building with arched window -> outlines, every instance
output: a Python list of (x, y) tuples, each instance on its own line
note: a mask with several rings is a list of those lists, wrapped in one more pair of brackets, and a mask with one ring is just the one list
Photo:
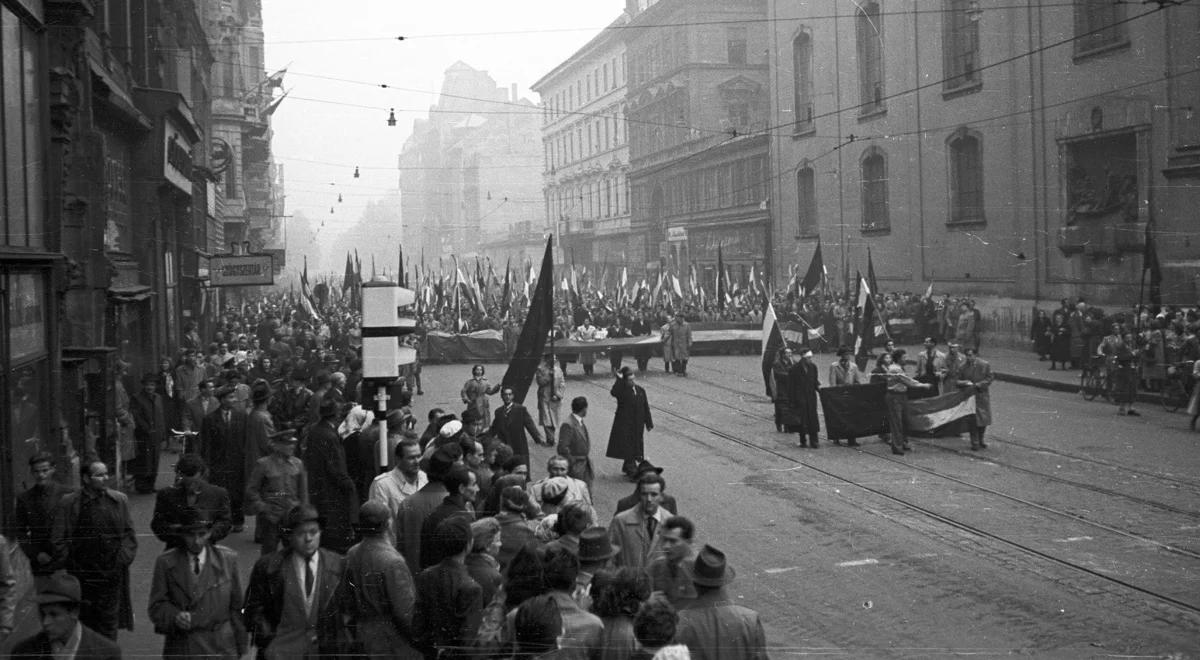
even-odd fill
[(865, 270), (869, 246), (882, 290), (935, 293), (979, 297), (987, 331), (1025, 340), (1032, 305), (1078, 295), (1109, 309), (1152, 298), (1148, 286), (1139, 295), (1146, 235), (1154, 236), (1163, 275), (1161, 294), (1163, 301), (1193, 304), (1200, 295), (1200, 244), (1160, 237), (1189, 235), (1200, 192), (1200, 86), (1190, 66), (1200, 54), (1200, 14), (1189, 7), (1090, 0), (1012, 7), (956, 0), (914, 4), (884, 0), (828, 5), (791, 0), (769, 1), (771, 72), (772, 263), (777, 287), (792, 267), (806, 267), (820, 239), (834, 289), (847, 287), (855, 270)]

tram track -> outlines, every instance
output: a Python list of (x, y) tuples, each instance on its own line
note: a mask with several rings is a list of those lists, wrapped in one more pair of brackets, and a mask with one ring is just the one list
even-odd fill
[[(1116, 586), (1154, 598), (1175, 608), (1194, 615), (1200, 615), (1200, 605), (1121, 578), (1104, 569), (1090, 567), (1020, 541), (941, 512), (907, 498), (803, 460), (778, 449), (743, 439), (721, 429), (657, 404), (650, 404), (655, 411), (690, 424), (724, 440), (804, 468), (896, 504), (930, 519), (964, 532), (993, 541), (1007, 547)], [(1190, 560), (1200, 560), (1200, 553), (1161, 542), (1127, 530), (1088, 519), (1078, 514), (1057, 509), (906, 461), (864, 450), (860, 452), (903, 467), (907, 470), (916, 470), (957, 485), (1032, 508), (1042, 512), (1064, 517), (1083, 525)], [(702, 399), (710, 404), (716, 401), (667, 385), (665, 389)], [(597, 387), (602, 387), (598, 383), (588, 382)], [(1116, 496), (1127, 497), (1119, 492)]]

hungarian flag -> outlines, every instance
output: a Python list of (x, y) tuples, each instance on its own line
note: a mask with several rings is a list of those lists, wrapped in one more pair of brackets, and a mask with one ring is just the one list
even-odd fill
[(858, 305), (861, 309), (859, 322), (856, 326), (855, 355), (868, 355), (876, 344), (886, 342), (887, 334), (876, 308), (870, 285), (859, 272), (859, 288)]
[(976, 406), (974, 392), (968, 388), (954, 391), (938, 396), (908, 401), (905, 412), (906, 428), (915, 431), (930, 431), (975, 414)]
[(826, 277), (826, 269), (823, 260), (821, 241), (818, 238), (818, 243), (807, 271), (799, 286), (799, 293), (801, 297), (812, 295), (819, 288)]
[(554, 323), (552, 234), (548, 239), (536, 286), (529, 307), (525, 322), (518, 339), (514, 353), (502, 381), (502, 387), (512, 387), (515, 402), (523, 403), (542, 358), (548, 336)]
[(318, 321), (320, 317), (313, 302), (308, 278), (307, 259), (305, 255), (303, 270), (301, 274), (301, 307), (311, 320)]
[(785, 344), (772, 303), (768, 302), (764, 315), (762, 331), (762, 348), (761, 363), (766, 395), (769, 397), (773, 396), (775, 387), (772, 371), (772, 367), (776, 357)]

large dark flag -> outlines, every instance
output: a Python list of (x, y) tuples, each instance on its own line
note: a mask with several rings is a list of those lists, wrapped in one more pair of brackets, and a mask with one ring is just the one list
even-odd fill
[(885, 401), (886, 384), (881, 382), (870, 384), (822, 387), (818, 391), (824, 415), (826, 430), (829, 437), (841, 438), (864, 437), (887, 432), (887, 409)]
[(867, 281), (873, 294), (879, 293), (879, 288), (876, 276), (870, 247), (868, 247)]
[(531, 300), (525, 322), (518, 339), (514, 353), (502, 381), (502, 387), (512, 387), (515, 402), (522, 403), (532, 383), (536, 371), (542, 360), (548, 334), (552, 330), (554, 318), (553, 305), (553, 289), (554, 285), (552, 249), (553, 237), (549, 236), (536, 286)]
[(762, 350), (761, 363), (766, 395), (770, 397), (774, 395), (775, 385), (773, 377), (772, 368), (776, 357), (785, 344), (783, 336), (778, 323), (775, 311), (772, 304), (768, 301), (763, 321)]
[(352, 261), (349, 252), (347, 252), (343, 280), (341, 290), (344, 296), (347, 289), (354, 287), (356, 283), (355, 281), (356, 277)]
[(825, 278), (826, 272), (823, 260), (822, 249), (820, 240), (818, 238), (818, 243), (807, 271), (801, 283), (799, 292), (802, 297), (810, 295), (818, 289)]
[(1153, 233), (1153, 223), (1147, 223), (1145, 233), (1145, 241), (1143, 257), (1143, 269), (1142, 280), (1145, 281), (1146, 272), (1149, 272), (1150, 279), (1149, 300), (1152, 305), (1162, 305), (1161, 288), (1162, 274)]
[(506, 271), (503, 286), (500, 307), (500, 314), (502, 318), (507, 318), (510, 310), (511, 292), (510, 274), (511, 258), (506, 261)]

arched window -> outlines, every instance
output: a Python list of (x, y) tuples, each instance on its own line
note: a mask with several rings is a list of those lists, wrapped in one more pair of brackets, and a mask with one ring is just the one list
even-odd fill
[(814, 114), (812, 94), (812, 42), (811, 35), (806, 32), (800, 32), (793, 41), (793, 67), (795, 132), (802, 132), (811, 128)]
[(983, 172), (981, 139), (976, 135), (961, 129), (947, 141), (949, 164), (950, 222), (980, 222), (985, 220), (983, 192), (984, 181)]
[(868, 2), (860, 6), (856, 13), (856, 41), (860, 87), (860, 115), (885, 110), (884, 97), (883, 27), (879, 4), (874, 2)]
[(800, 236), (812, 236), (818, 234), (817, 211), (815, 192), (815, 180), (814, 169), (810, 166), (806, 165), (798, 169), (796, 177), (798, 223), (798, 232)]
[(979, 82), (979, 33), (977, 20), (972, 20), (971, 7), (974, 3), (970, 0), (945, 0), (945, 12), (943, 16), (943, 31), (944, 89), (949, 91), (973, 85)]
[(883, 151), (874, 146), (865, 151), (860, 164), (862, 195), (862, 230), (884, 230), (890, 228), (888, 204), (888, 175), (886, 157)]

